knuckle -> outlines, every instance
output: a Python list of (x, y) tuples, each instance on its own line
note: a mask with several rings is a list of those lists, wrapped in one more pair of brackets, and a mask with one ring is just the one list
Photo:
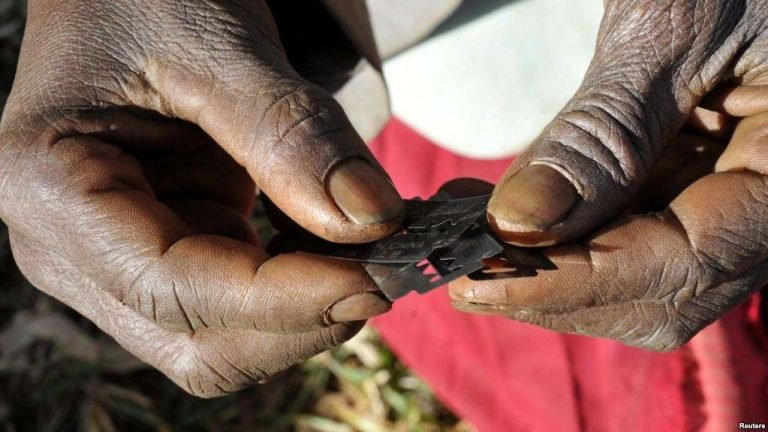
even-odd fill
[(655, 321), (651, 323), (651, 330), (643, 333), (635, 333), (626, 341), (629, 345), (636, 346), (652, 351), (659, 352), (670, 352), (686, 344), (696, 333), (696, 327), (693, 320), (682, 314), (677, 306), (670, 302), (663, 305), (659, 305), (654, 307), (659, 313), (650, 313), (650, 315)]
[(517, 311), (514, 315), (514, 319), (520, 322), (534, 325), (548, 329), (565, 332), (579, 334), (579, 324), (567, 314), (551, 314), (537, 313), (529, 311)]
[(299, 349), (300, 352), (308, 352), (312, 355), (337, 347), (350, 339), (362, 329), (363, 325), (361, 324), (356, 324), (348, 323), (346, 324), (338, 324), (331, 327), (319, 329), (319, 337), (314, 339), (312, 347), (307, 350), (306, 347)]
[(652, 163), (655, 150), (650, 147), (650, 133), (633, 91), (625, 90), (617, 89), (587, 90), (586, 94), (576, 97), (545, 131), (524, 157), (542, 163), (554, 164), (576, 179), (577, 187), (586, 200), (598, 200), (623, 203), (631, 199), (638, 188)]
[(262, 123), (267, 129), (274, 131), (269, 142), (273, 145), (288, 146), (308, 136), (316, 136), (330, 133), (341, 128), (351, 127), (343, 122), (346, 118), (341, 107), (328, 93), (312, 84), (299, 80), (283, 79), (271, 85), (270, 97), (266, 101)]
[(0, 137), (0, 218), (6, 221), (12, 222), (12, 217), (19, 202), (17, 195), (17, 191), (19, 184), (19, 180), (27, 170), (23, 167), (25, 150), (18, 144), (19, 140), (12, 137), (7, 133), (3, 133)]
[(650, 347), (653, 350), (659, 352), (671, 352), (685, 345), (693, 337), (694, 333), (688, 330), (677, 327), (676, 328), (667, 332), (667, 337), (658, 341)]
[(112, 290), (120, 301), (132, 308), (153, 322), (170, 331), (193, 331), (210, 327), (209, 323), (205, 320), (203, 311), (205, 302), (200, 298), (193, 282), (176, 276), (166, 263), (164, 255), (150, 260), (144, 268), (136, 274), (124, 276), (132, 283), (121, 285)]
[(244, 131), (247, 135), (238, 141), (245, 143), (245, 159), (259, 162), (260, 167), (257, 182), (273, 176), (283, 170), (295, 172), (297, 163), (312, 175), (322, 178), (328, 166), (339, 160), (357, 155), (364, 145), (352, 126), (340, 105), (325, 90), (299, 79), (289, 78), (280, 78), (263, 82), (256, 97), (243, 100), (236, 109), (245, 118), (255, 118), (251, 123), (255, 126)]
[[(678, 217), (681, 229), (685, 233), (690, 250), (702, 273), (704, 287), (710, 287), (722, 283), (759, 265), (768, 251), (768, 231), (765, 227), (766, 214), (763, 209), (768, 202), (768, 181), (761, 175), (743, 172), (738, 173), (727, 172), (713, 174), (689, 187), (671, 206), (672, 213)], [(718, 206), (702, 206), (702, 200), (705, 196), (708, 202), (716, 202)]]
[(641, 346), (649, 350), (657, 352), (670, 352), (675, 350), (686, 344), (691, 339), (693, 335), (691, 332), (677, 326), (661, 331), (658, 336), (647, 340), (642, 343)]
[(696, 259), (704, 277), (704, 284), (708, 287), (714, 286), (732, 277), (733, 274), (747, 268), (751, 268), (760, 262), (765, 254), (766, 247), (755, 232), (749, 233), (750, 229), (744, 230), (749, 226), (728, 226), (730, 222), (724, 222), (720, 229), (705, 233), (691, 238), (691, 250)]
[(224, 396), (238, 391), (261, 380), (261, 375), (250, 375), (245, 379), (233, 379), (227, 375), (228, 371), (214, 364), (213, 359), (204, 358), (200, 353), (194, 350), (189, 350), (184, 355), (180, 356), (173, 362), (169, 375), (179, 386), (191, 395), (202, 398), (212, 398)]
[[(249, 2), (247, 6), (236, 8), (229, 6), (224, 6), (219, 2), (206, 0), (197, 2), (174, 2), (166, 4), (160, 19), (166, 22), (178, 23), (184, 29), (194, 48), (204, 49), (206, 53), (211, 53), (220, 60), (238, 58), (256, 53), (266, 53), (276, 56), (281, 52), (277, 29), (271, 21), (268, 7), (262, 2)], [(169, 34), (164, 32), (163, 36), (177, 40), (178, 34)], [(164, 26), (164, 28), (179, 28), (175, 27)], [(253, 43), (257, 40), (263, 43)]]
[(557, 119), (559, 139), (563, 145), (582, 155), (585, 162), (590, 162), (598, 168), (601, 176), (609, 178), (621, 188), (631, 188), (643, 177), (653, 160), (648, 129), (638, 108), (639, 102), (633, 91), (607, 88), (591, 94), (583, 101), (576, 101), (573, 108), (566, 111)]

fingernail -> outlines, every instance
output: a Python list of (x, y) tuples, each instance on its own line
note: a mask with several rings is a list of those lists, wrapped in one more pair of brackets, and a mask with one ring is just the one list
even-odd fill
[(340, 301), (331, 307), (328, 316), (333, 323), (351, 322), (365, 320), (383, 314), (391, 309), (391, 303), (390, 303), (374, 293), (362, 293), (350, 297)]
[(556, 170), (544, 165), (530, 165), (517, 173), (500, 186), (489, 203), (489, 212), (492, 222), (499, 231), (507, 233), (517, 233), (522, 234), (543, 232), (563, 221), (580, 201), (580, 197), (572, 183)]
[(327, 186), (330, 194), (339, 208), (349, 219), (358, 224), (363, 225), (379, 223), (392, 220), (400, 216), (404, 208), (402, 200), (395, 188), (383, 174), (367, 162), (359, 159), (351, 159), (339, 165), (328, 177)]

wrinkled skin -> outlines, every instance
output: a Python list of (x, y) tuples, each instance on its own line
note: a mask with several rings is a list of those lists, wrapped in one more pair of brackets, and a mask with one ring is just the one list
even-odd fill
[(470, 312), (501, 315), (559, 331), (614, 339), (635, 346), (664, 351), (678, 347), (768, 282), (768, 163), (765, 148), (768, 136), (768, 1), (764, 0), (608, 0), (595, 57), (578, 93), (524, 155), (509, 168), (489, 205), (489, 220), (509, 243), (525, 246), (553, 246), (543, 250), (559, 268), (534, 278), (475, 282), (464, 280), (451, 287), (455, 306)]
[[(376, 289), (358, 266), (295, 253), (269, 258), (245, 220), (257, 185), (286, 215), (313, 233), (338, 242), (361, 242), (383, 237), (397, 228), (400, 206), (394, 201), (369, 203), (379, 216), (354, 219), (329, 196), (328, 174), (349, 158), (376, 164), (329, 94), (301, 79), (287, 62), (267, 7), (261, 0), (188, 2), (32, 0), (17, 79), (0, 127), (0, 216), (9, 226), (14, 254), (23, 272), (35, 285), (81, 312), (127, 348), (194, 394), (211, 397), (247, 386), (352, 336), (359, 323), (338, 323), (328, 311), (344, 299)], [(759, 145), (768, 137), (767, 2), (763, 0), (609, 0), (595, 58), (579, 93), (498, 185), (488, 211), (491, 222), (510, 243), (527, 246), (549, 246), (581, 241), (544, 250), (559, 268), (535, 278), (480, 283), (463, 280), (451, 288), (460, 309), (508, 316), (561, 331), (612, 338), (637, 346), (666, 351), (679, 345), (766, 283), (768, 161)], [(370, 307), (359, 319), (386, 308)], [(631, 216), (651, 208), (657, 213)]]
[[(0, 126), (0, 215), (9, 227), (12, 249), (20, 268), (33, 284), (82, 313), (121, 344), (195, 395), (211, 397), (241, 389), (350, 338), (360, 327), (359, 321), (388, 310), (389, 304), (368, 293), (377, 289), (360, 266), (316, 256), (289, 253), (271, 259), (262, 249), (247, 219), (258, 186), (290, 218), (317, 235), (339, 242), (370, 242), (398, 229), (401, 202), (341, 109), (326, 91), (303, 80), (288, 64), (268, 7), (260, 0), (163, 1), (117, 0), (31, 0), (17, 78)], [(367, 194), (343, 182), (328, 187), (329, 177), (349, 161), (369, 166), (367, 173), (380, 178), (391, 190), (385, 209), (380, 201), (382, 194)], [(354, 221), (329, 194), (334, 190), (353, 195), (356, 214), (371, 213)], [(356, 295), (361, 300), (340, 310), (333, 306)]]

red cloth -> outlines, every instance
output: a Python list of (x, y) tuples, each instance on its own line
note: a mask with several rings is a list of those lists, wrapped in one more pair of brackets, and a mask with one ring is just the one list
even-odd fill
[[(627, 347), (611, 341), (559, 334), (497, 317), (472, 316), (452, 310), (445, 288), (423, 296), (411, 295), (396, 303), (390, 313), (373, 321), (388, 344), (413, 371), (425, 379), (444, 402), (481, 431), (641, 431), (736, 430), (739, 422), (768, 422), (768, 345), (761, 339), (756, 299), (731, 313), (704, 331), (690, 344), (672, 353), (660, 354)], [(472, 160), (455, 155), (435, 145), (394, 118), (373, 145), (373, 150), (405, 197), (429, 197), (444, 181), (459, 177), (473, 177), (496, 182), (511, 160), (491, 161)]]

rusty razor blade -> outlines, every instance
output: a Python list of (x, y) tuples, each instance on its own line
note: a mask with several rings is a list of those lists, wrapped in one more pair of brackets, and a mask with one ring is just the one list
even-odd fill
[(499, 240), (490, 230), (485, 217), (489, 196), (455, 199), (442, 193), (428, 200), (407, 200), (403, 230), (376, 242), (360, 245), (343, 245), (326, 242), (318, 239), (301, 243), (299, 250), (346, 260), (360, 262), (387, 298), (393, 301), (413, 292), (423, 294), (464, 276), (477, 280), (484, 280), (534, 276), (541, 270), (551, 270), (556, 268), (550, 260), (538, 251), (512, 247)]

